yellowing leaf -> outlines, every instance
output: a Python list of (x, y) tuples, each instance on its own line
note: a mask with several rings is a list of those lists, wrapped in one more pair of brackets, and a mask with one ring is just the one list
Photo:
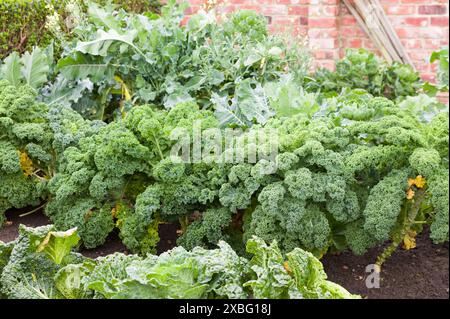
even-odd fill
[(284, 269), (290, 274), (292, 273), (292, 270), (291, 270), (287, 261), (286, 260), (283, 264)]
[(32, 160), (29, 157), (25, 152), (20, 152), (19, 150), (19, 156), (20, 166), (25, 176), (29, 176), (33, 174), (34, 169)]
[(113, 218), (118, 218), (118, 216), (122, 208), (120, 203), (116, 203), (116, 204), (111, 210), (111, 214)]
[(121, 86), (122, 95), (125, 99), (126, 101), (130, 101), (131, 99), (131, 95), (130, 91), (125, 83), (122, 79), (122, 78), (116, 75), (114, 78)]
[(408, 189), (408, 191), (406, 193), (406, 197), (409, 201), (410, 200), (414, 197), (415, 193), (412, 189)]
[(416, 248), (416, 240), (415, 238), (417, 234), (415, 231), (409, 231), (405, 236), (403, 239), (403, 247), (405, 250), (409, 250), (415, 248)]
[(415, 186), (418, 188), (423, 188), (425, 186), (426, 182), (425, 178), (424, 178), (420, 175), (418, 175), (415, 180)]
[(423, 188), (425, 186), (426, 182), (425, 178), (421, 175), (419, 175), (414, 179), (408, 179), (408, 186), (410, 187), (414, 185), (415, 186), (418, 188)]
[(267, 60), (263, 57), (261, 60), (260, 67), (262, 70), (264, 67), (264, 65), (266, 61)]

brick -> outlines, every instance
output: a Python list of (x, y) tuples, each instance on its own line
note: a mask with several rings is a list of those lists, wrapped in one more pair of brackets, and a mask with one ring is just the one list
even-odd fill
[(363, 47), (370, 50), (375, 50), (375, 46), (373, 42), (371, 40), (367, 39), (363, 41), (363, 46), (361, 47)]
[(398, 5), (393, 5), (391, 6), (385, 6), (384, 9), (387, 15), (412, 15), (412, 14), (416, 13), (416, 6)]
[(439, 27), (427, 27), (429, 28), (418, 29), (420, 30), (415, 30), (416, 32), (418, 31), (418, 34), (416, 34), (416, 37), (418, 37), (426, 39), (440, 39), (446, 35), (443, 29)]
[(299, 17), (291, 16), (275, 16), (273, 17), (272, 18), (272, 23), (276, 25), (284, 25), (288, 26), (299, 25), (300, 23), (300, 19)]
[(409, 28), (398, 27), (394, 28), (399, 38), (404, 39), (404, 38), (409, 39), (417, 38), (418, 37), (418, 33), (416, 29), (417, 28)]
[(418, 72), (421, 72), (419, 73), (423, 74), (427, 72), (430, 72), (430, 67), (428, 63), (424, 63), (426, 62), (424, 60), (414, 61), (413, 59), (413, 62)]
[(192, 5), (201, 5), (205, 4), (206, 0), (189, 0), (189, 3)]
[(337, 6), (336, 6), (335, 6), (315, 5), (317, 6), (310, 6), (309, 9), (309, 14), (310, 16), (319, 17), (333, 17), (338, 15), (339, 11), (339, 7)]
[(430, 15), (438, 15), (445, 14), (447, 11), (447, 7), (444, 5), (423, 5), (418, 7), (418, 12), (419, 14)]
[(276, 0), (276, 3), (279, 4), (283, 4), (288, 5), (292, 4), (293, 5), (305, 4), (309, 4), (310, 0)]
[(335, 5), (339, 4), (339, 1), (341, 0), (321, 0), (321, 3), (327, 5)]
[(380, 2), (384, 5), (396, 5), (400, 2), (396, 0), (381, 0)]
[(411, 51), (410, 53), (409, 51), (409, 56), (410, 56), (412, 60), (422, 61), (426, 61), (429, 59), (430, 53), (426, 51)]
[(238, 7), (240, 8), (239, 9), (249, 10), (253, 10), (259, 12), (261, 11), (261, 6), (255, 5), (242, 5)]
[(436, 82), (436, 76), (434, 74), (430, 73), (424, 73), (424, 75), (423, 73), (421, 77), (422, 79), (422, 80), (433, 83)]
[(436, 50), (441, 48), (442, 46), (442, 40), (438, 39), (423, 39), (424, 43), (423, 48), (425, 48), (431, 50)]
[(311, 45), (315, 48), (320, 50), (321, 49), (333, 49), (337, 48), (337, 39), (329, 38), (331, 39), (311, 39)]
[(413, 4), (425, 4), (429, 3), (429, 1), (423, 0), (402, 0), (402, 3)]
[(330, 16), (336, 16), (340, 14), (340, 7), (338, 6), (325, 6), (325, 7), (323, 11), (325, 15)]
[[(269, 5), (274, 4), (277, 2), (274, 0), (255, 0), (254, 2), (257, 4), (264, 5)], [(247, 0), (248, 1), (244, 1), (244, 3), (249, 1)]]
[(431, 25), (434, 26), (449, 26), (449, 21), (448, 17), (431, 17)]
[(273, 34), (277, 34), (282, 32), (283, 30), (280, 29), (280, 26), (270, 25), (269, 24), (268, 29), (269, 33)]
[(335, 54), (333, 51), (329, 51), (319, 50), (314, 52), (314, 57), (319, 60), (331, 60), (335, 58)]
[(338, 38), (339, 36), (339, 31), (336, 29), (309, 29), (308, 32), (309, 37), (313, 39), (326, 38)]
[(428, 26), (429, 18), (425, 17), (403, 17), (405, 18), (389, 19), (391, 20), (393, 25), (400, 26), (411, 26), (420, 27), (424, 27)]
[(363, 40), (361, 39), (356, 38), (354, 39), (348, 39), (347, 42), (347, 47), (354, 48), (358, 48), (362, 47)]
[(355, 18), (351, 16), (349, 17), (344, 17), (339, 21), (341, 21), (341, 25), (346, 26), (354, 25), (358, 23), (357, 22)]
[(408, 49), (419, 49), (423, 48), (423, 44), (424, 45), (421, 39), (402, 39), (401, 41), (405, 48)]
[(314, 28), (332, 28), (337, 26), (337, 22), (335, 18), (310, 18), (309, 21), (309, 26)]
[(266, 15), (287, 15), (288, 13), (287, 7), (282, 5), (264, 5), (266, 6), (262, 6), (260, 12)]
[(367, 37), (367, 36), (363, 30), (358, 26), (354, 26), (356, 25), (350, 27), (348, 26), (341, 26), (340, 31), (343, 36), (348, 37)]
[(305, 6), (289, 6), (288, 9), (288, 14), (293, 15), (297, 15), (308, 16), (309, 10), (309, 8)]
[(190, 18), (189, 16), (184, 16), (181, 22), (179, 23), (182, 25), (186, 25)]

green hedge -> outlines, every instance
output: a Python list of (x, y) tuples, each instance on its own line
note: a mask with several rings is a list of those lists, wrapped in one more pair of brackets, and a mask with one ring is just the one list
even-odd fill
[[(63, 13), (65, 5), (67, 0), (0, 0), (0, 59), (2, 59), (14, 50), (22, 53), (37, 45), (42, 47), (48, 45), (52, 39), (52, 35), (45, 30), (46, 17), (52, 13), (47, 4), (51, 4), (59, 13)], [(146, 11), (159, 12), (160, 4), (158, 0), (113, 0), (112, 2), (119, 5), (126, 10), (140, 13)], [(100, 0), (96, 2), (103, 3), (109, 2), (106, 0)]]

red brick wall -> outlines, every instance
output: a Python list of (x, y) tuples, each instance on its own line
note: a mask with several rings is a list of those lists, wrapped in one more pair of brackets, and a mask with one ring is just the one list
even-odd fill
[[(209, 0), (210, 2), (219, 2), (218, 11), (226, 13), (239, 9), (250, 9), (258, 11), (268, 17), (270, 30), (275, 33), (280, 32), (286, 32), (307, 36), (317, 65), (333, 68), (335, 59), (341, 57), (346, 47), (375, 49), (373, 44), (358, 25), (341, 0)], [(449, 30), (449, 5), (447, 0), (380, 0), (390, 20), (411, 57), (417, 69), (425, 80), (434, 80), (434, 66), (430, 66), (427, 60), (431, 52), (448, 44)], [(188, 11), (189, 15), (199, 10), (208, 0), (188, 0), (192, 6)]]

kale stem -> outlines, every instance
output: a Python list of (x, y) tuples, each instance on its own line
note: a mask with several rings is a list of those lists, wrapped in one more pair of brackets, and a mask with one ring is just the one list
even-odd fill
[(164, 157), (161, 150), (159, 143), (154, 133), (152, 133), (155, 143), (156, 146), (161, 160), (165, 159), (164, 158)]
[(405, 236), (411, 228), (412, 225), (415, 224), (415, 218), (416, 218), (426, 194), (425, 189), (422, 188), (415, 192), (415, 195), (413, 199), (413, 204), (406, 216), (403, 222), (403, 226), (401, 228), (397, 233), (393, 235), (393, 239), (391, 244), (383, 250), (383, 252), (379, 255), (375, 264), (378, 268), (378, 271), (381, 271), (381, 267), (386, 260), (393, 254), (402, 241)]
[(19, 217), (24, 217), (32, 214), (36, 212), (42, 208), (48, 203), (46, 201), (45, 203), (38, 207), (26, 213), (19, 215)]

